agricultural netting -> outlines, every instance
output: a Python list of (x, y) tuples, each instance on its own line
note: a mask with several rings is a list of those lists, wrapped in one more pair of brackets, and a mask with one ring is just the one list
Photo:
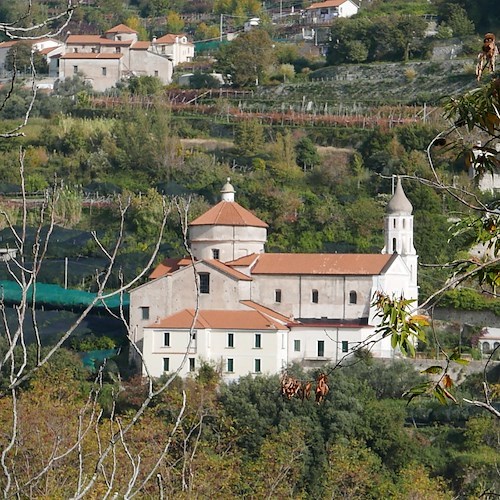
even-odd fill
[[(93, 302), (96, 297), (96, 293), (87, 292), (82, 290), (66, 289), (58, 285), (41, 283), (37, 283), (36, 288), (32, 287), (28, 290), (28, 301), (31, 302), (33, 298), (33, 293), (35, 290), (35, 297), (37, 308), (41, 307), (45, 307), (53, 309), (78, 309), (85, 308)], [(22, 293), (20, 286), (14, 281), (1, 280), (0, 283), (0, 295), (4, 302), (9, 305), (21, 303)], [(119, 295), (107, 298), (104, 300), (99, 300), (94, 304), (94, 309), (102, 309), (106, 306), (112, 309), (118, 308), (121, 304), (125, 307), (129, 307), (129, 298), (128, 294), (124, 294), (121, 298)]]

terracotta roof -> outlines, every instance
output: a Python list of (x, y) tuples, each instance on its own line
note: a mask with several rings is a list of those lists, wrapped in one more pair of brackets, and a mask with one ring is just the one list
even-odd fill
[(149, 49), (150, 45), (150, 42), (148, 41), (137, 41), (129, 48), (132, 50), (145, 50)]
[(106, 31), (106, 33), (136, 33), (138, 32), (129, 27), (124, 24), (120, 24), (114, 27), (113, 27)]
[(248, 281), (252, 281), (252, 277), (249, 276), (226, 265), (218, 260), (212, 259), (207, 259), (203, 261), (212, 266), (233, 277), (239, 280)]
[[(268, 330), (272, 331), (281, 330), (287, 330), (287, 328), (278, 322), (274, 323), (267, 315), (255, 310), (200, 310), (194, 327), (200, 329), (210, 328), (211, 329), (240, 330)], [(192, 327), (194, 315), (194, 310), (190, 309), (185, 309), (148, 326), (147, 328), (171, 328), (186, 329)]]
[(235, 202), (222, 201), (190, 223), (190, 226), (197, 225), (212, 225), (235, 226), (242, 226), (263, 227), (267, 229), (268, 225), (242, 206)]
[(251, 271), (252, 274), (268, 274), (285, 275), (289, 274), (300, 275), (377, 275), (382, 273), (393, 258), (395, 254), (292, 254), (271, 253), (267, 254), (260, 254), (256, 262)]
[(0, 43), (0, 48), (9, 48), (17, 44), (19, 42), (15, 40), (10, 40), (12, 41), (5, 41)]
[(98, 59), (102, 60), (109, 59), (119, 59), (123, 57), (123, 53), (66, 53), (61, 56), (61, 59)]
[(244, 256), (232, 261), (224, 262), (228, 266), (249, 266), (254, 263), (257, 258), (258, 258), (258, 254), (253, 253), (248, 255)]
[(290, 317), (288, 317), (282, 314), (267, 307), (250, 300), (242, 300), (239, 302), (250, 308), (258, 311), (266, 315), (276, 319), (286, 324), (293, 323)]
[(288, 323), (289, 328), (294, 328), (294, 327), (302, 329), (306, 328), (309, 329), (313, 329), (317, 328), (323, 330), (326, 328), (353, 329), (366, 328), (374, 328), (366, 322), (357, 321), (347, 322), (341, 320), (327, 319), (314, 319), (308, 321), (300, 318), (293, 322)]
[(119, 46), (128, 46), (135, 42), (132, 40), (118, 40), (108, 39), (99, 35), (69, 35), (67, 38), (65, 43), (68, 45), (96, 45)]
[(166, 275), (171, 274), (181, 268), (192, 264), (191, 258), (167, 258), (162, 261), (153, 271), (150, 275), (148, 279), (155, 279)]
[(314, 3), (305, 9), (307, 10), (332, 7), (337, 7), (347, 2), (349, 0), (326, 0), (326, 1)]
[[(166, 34), (161, 37), (156, 39), (155, 43), (160, 44), (175, 44), (176, 42), (176, 38), (180, 38), (185, 37), (187, 38), (185, 34)], [(189, 41), (186, 43), (191, 44)]]

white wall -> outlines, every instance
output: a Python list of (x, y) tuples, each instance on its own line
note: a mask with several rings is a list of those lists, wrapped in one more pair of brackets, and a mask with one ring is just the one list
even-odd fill
[[(202, 362), (208, 362), (214, 364), (221, 372), (225, 380), (234, 380), (250, 373), (257, 374), (271, 374), (276, 373), (286, 365), (287, 355), (287, 340), (285, 331), (236, 330), (232, 331), (205, 329), (196, 330), (195, 338), (189, 345), (189, 330), (147, 328), (145, 332), (144, 345), (144, 359), (148, 372), (153, 376), (158, 377), (163, 374), (164, 358), (169, 358), (169, 371), (174, 372), (179, 368), (187, 352), (187, 358), (195, 358), (195, 370), (199, 368)], [(163, 346), (165, 331), (170, 331), (170, 347)], [(187, 360), (179, 375), (184, 376), (189, 374), (189, 360)], [(261, 337), (261, 348), (255, 348), (255, 337), (258, 333)], [(233, 372), (227, 372), (227, 359), (233, 359)], [(233, 333), (234, 347), (228, 347), (228, 333)], [(261, 368), (260, 372), (255, 372), (255, 359), (260, 359)]]

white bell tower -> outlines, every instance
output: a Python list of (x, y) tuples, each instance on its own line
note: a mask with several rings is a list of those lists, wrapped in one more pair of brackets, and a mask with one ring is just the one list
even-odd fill
[(385, 226), (385, 245), (382, 251), (383, 254), (396, 253), (402, 257), (411, 272), (411, 285), (417, 288), (417, 272), (418, 258), (413, 241), (413, 208), (410, 202), (406, 196), (402, 187), (401, 180), (398, 176), (396, 191), (386, 207)]

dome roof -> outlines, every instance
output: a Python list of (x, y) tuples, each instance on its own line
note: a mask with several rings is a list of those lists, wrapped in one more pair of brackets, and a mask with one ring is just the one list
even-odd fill
[(190, 223), (190, 226), (210, 225), (229, 226), (239, 226), (262, 227), (266, 228), (269, 226), (253, 214), (235, 202), (221, 201), (216, 205)]
[(389, 202), (386, 208), (386, 213), (390, 215), (412, 215), (413, 207), (410, 202), (406, 196), (402, 187), (401, 180), (399, 176), (395, 192), (393, 196)]

